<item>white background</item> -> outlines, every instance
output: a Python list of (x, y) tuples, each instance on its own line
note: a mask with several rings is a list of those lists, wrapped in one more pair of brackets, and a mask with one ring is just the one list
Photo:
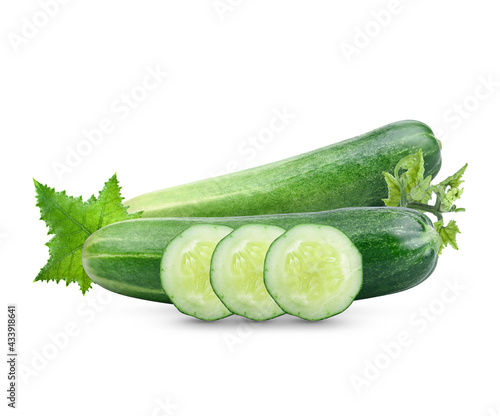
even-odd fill
[[(38, 2), (25, 0), (0, 5), (0, 95), (1, 179), (0, 253), (2, 307), (11, 302), (18, 304), (20, 366), (27, 375), (19, 382), (18, 415), (285, 415), (419, 415), (492, 416), (500, 414), (499, 351), (498, 201), (497, 187), (500, 89), (499, 6), (497, 1), (401, 0), (396, 9), (386, 1), (220, 1), (216, 9), (211, 1), (69, 1), (47, 16)], [(422, 285), (401, 294), (357, 302), (341, 316), (314, 324), (285, 316), (257, 326), (235, 316), (215, 323), (203, 323), (178, 313), (174, 307), (113, 295), (97, 287), (83, 298), (77, 287), (32, 282), (48, 257), (46, 229), (35, 206), (33, 179), (86, 198), (100, 190), (104, 182), (116, 171), (126, 197), (203, 178), (218, 172), (251, 167), (308, 151), (408, 117), (428, 123), (444, 141), (442, 179), (469, 161), (462, 204), (468, 213), (458, 215), (460, 252), (446, 249), (434, 274)], [(274, 111), (284, 110), (295, 116), (273, 139), (251, 154), (248, 139), (268, 127)], [(110, 119), (114, 130), (91, 148), (85, 147), (84, 130), (97, 129), (103, 119)], [(156, 68), (169, 74), (143, 96), (139, 88), (147, 72)], [(383, 346), (396, 342), (403, 331), (413, 342), (387, 361)], [(117, 101), (133, 90), (141, 101), (129, 113), (117, 112)], [(442, 290), (457, 280), (460, 293), (440, 310)], [(55, 172), (77, 148), (88, 153), (61, 174)], [(369, 371), (367, 384), (356, 390), (352, 376), (365, 377)], [(71, 335), (61, 348), (55, 347), (54, 337), (63, 340), (69, 324)], [(419, 315), (430, 305), (440, 312), (425, 319)], [(348, 44), (357, 49), (352, 56), (343, 52)], [(0, 377), (5, 392), (7, 367)], [(6, 349), (4, 329), (1, 348)], [(6, 327), (6, 312), (0, 321)]]

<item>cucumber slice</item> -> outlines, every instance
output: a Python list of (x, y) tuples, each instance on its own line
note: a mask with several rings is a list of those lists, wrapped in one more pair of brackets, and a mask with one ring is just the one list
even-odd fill
[(224, 305), (214, 292), (210, 284), (210, 264), (213, 251), (220, 240), (230, 233), (234, 229), (221, 225), (214, 225), (203, 224), (190, 227), (169, 242), (162, 257), (160, 278), (164, 290), (178, 310), (185, 314), (207, 321), (217, 320), (228, 316), (232, 314)]
[(327, 318), (342, 312), (352, 303), (362, 286), (362, 258), (356, 247), (346, 235), (334, 227), (323, 225), (303, 224), (292, 228), (273, 242), (269, 249), (265, 260), (264, 277), (265, 286), (278, 305), (287, 313), (309, 320), (319, 320)]
[(234, 313), (258, 321), (267, 320), (284, 314), (283, 310), (277, 305), (267, 291), (263, 279), (264, 260), (269, 247), (274, 240), (285, 232), (283, 228), (275, 226), (250, 224), (239, 228), (221, 240), (214, 252), (211, 265), (211, 283), (215, 292), (228, 309)]

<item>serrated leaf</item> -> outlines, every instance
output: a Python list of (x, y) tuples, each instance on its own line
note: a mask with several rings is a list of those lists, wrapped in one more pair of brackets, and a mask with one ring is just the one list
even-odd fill
[(460, 232), (455, 220), (451, 220), (446, 226), (443, 226), (443, 220), (440, 220), (436, 222), (435, 221), (434, 226), (436, 230), (439, 234), (441, 238), (441, 245), (439, 251), (440, 255), (443, 249), (449, 245), (458, 251), (458, 243), (457, 245), (456, 237)]
[[(427, 204), (432, 196), (432, 191), (430, 188), (430, 183), (432, 179), (431, 174), (424, 179), (425, 168), (424, 167), (424, 161), (422, 149), (419, 149), (416, 154), (408, 155), (399, 162), (395, 170), (398, 171), (402, 169), (407, 171), (399, 175), (399, 182), (396, 177), (384, 172), (384, 176), (389, 189), (389, 197), (382, 201), (390, 206), (400, 206), (402, 202), (406, 206), (407, 203), (416, 202)], [(405, 196), (401, 194), (401, 187), (400, 183), (404, 185)], [(396, 196), (401, 200), (395, 201)], [(400, 197), (404, 196), (403, 201)]]
[(431, 174), (417, 184), (410, 192), (410, 197), (412, 201), (418, 202), (426, 204), (428, 203), (432, 196), (432, 191), (430, 185), (432, 178)]
[(81, 259), (83, 245), (88, 236), (100, 228), (115, 222), (140, 217), (141, 213), (128, 214), (126, 209), (123, 205), (118, 181), (115, 173), (105, 184), (98, 197), (91, 196), (87, 201), (83, 201), (82, 197), (72, 197), (67, 195), (65, 191), (59, 192), (34, 180), (36, 191), (37, 205), (40, 209), (41, 217), (49, 228), (48, 234), (55, 234), (48, 243), (50, 257), (47, 263), (40, 271), (35, 281), (65, 281), (67, 286), (73, 282), (78, 283), (83, 294), (91, 287), (91, 281), (84, 271)]
[(406, 171), (403, 175), (405, 178), (406, 188), (407, 194), (410, 194), (411, 190), (423, 182), (425, 169), (424, 166), (424, 161), (422, 149), (419, 149), (416, 155), (417, 159), (417, 163), (414, 163), (412, 167)]
[[(454, 202), (459, 199), (463, 192), (458, 186), (465, 181), (461, 179), (467, 167), (467, 164), (456, 173), (437, 185), (431, 185), (432, 175), (424, 176), (425, 171), (423, 153), (420, 148), (416, 154), (409, 155), (399, 161), (395, 168), (394, 176), (386, 172), (383, 172), (385, 180), (388, 186), (388, 198), (383, 200), (387, 206), (399, 206), (412, 208), (424, 212), (431, 213), (440, 219), (433, 224), (441, 239), (439, 254), (441, 254), (443, 248), (449, 245), (458, 250), (456, 236), (460, 231), (454, 220), (449, 222), (445, 227), (441, 215), (448, 212), (464, 212), (464, 208), (457, 208)], [(435, 205), (428, 205), (434, 192), (437, 196)], [(400, 170), (407, 170), (400, 175)]]
[(468, 165), (469, 164), (465, 164), (462, 168), (453, 175), (450, 176), (440, 183), (437, 185), (445, 187), (449, 186), (452, 188), (458, 188), (458, 186), (465, 181), (461, 180), (461, 179)]
[(383, 172), (384, 177), (388, 187), (388, 198), (382, 200), (386, 206), (391, 206), (395, 207), (399, 206), (400, 201), (401, 197), (401, 191), (400, 186), (398, 182), (392, 174), (385, 172)]
[(444, 212), (449, 212), (452, 207), (453, 206), (455, 201), (459, 199), (463, 192), (463, 188), (461, 189), (453, 188), (448, 191), (441, 196), (441, 212), (446, 213)]

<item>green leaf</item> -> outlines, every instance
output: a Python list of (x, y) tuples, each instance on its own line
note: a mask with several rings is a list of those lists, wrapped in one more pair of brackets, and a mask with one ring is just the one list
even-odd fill
[(461, 196), (463, 192), (463, 188), (461, 189), (457, 188), (465, 181), (461, 179), (468, 165), (466, 164), (455, 174), (450, 176), (439, 184), (435, 186), (431, 186), (432, 191), (436, 193), (439, 197), (441, 202), (439, 211), (443, 213), (453, 211), (457, 212), (463, 210), (454, 206), (454, 202), (458, 200)]
[(48, 234), (55, 234), (48, 243), (50, 257), (47, 263), (40, 271), (35, 281), (65, 281), (67, 286), (73, 282), (78, 283), (83, 294), (91, 287), (91, 281), (84, 271), (81, 260), (83, 245), (88, 236), (100, 228), (115, 222), (140, 217), (141, 213), (128, 214), (126, 209), (123, 205), (118, 181), (115, 173), (105, 184), (98, 197), (91, 196), (87, 201), (83, 201), (82, 197), (72, 197), (67, 195), (65, 191), (57, 192), (53, 189), (34, 180), (36, 191), (37, 205), (40, 209), (41, 217), (48, 227)]
[(406, 185), (405, 188), (407, 195), (407, 202), (417, 202), (427, 204), (432, 196), (432, 192), (430, 188), (430, 183), (432, 179), (431, 175), (424, 178), (425, 169), (424, 166), (424, 161), (422, 149), (419, 149), (417, 153), (413, 155), (415, 162), (401, 177)]
[(424, 177), (425, 168), (424, 167), (424, 161), (422, 149), (419, 149), (416, 155), (417, 159), (417, 163), (414, 163), (413, 166), (408, 169), (403, 175), (405, 178), (406, 190), (409, 195), (412, 189), (417, 186), (423, 181)]
[(398, 182), (394, 176), (387, 172), (383, 172), (384, 177), (386, 182), (388, 186), (388, 198), (382, 200), (386, 206), (391, 206), (398, 207), (400, 202), (401, 196), (401, 191), (400, 186)]
[[(441, 254), (443, 248), (449, 245), (458, 250), (456, 236), (460, 231), (454, 220), (449, 222), (445, 227), (442, 218), (442, 214), (450, 212), (462, 212), (466, 209), (458, 208), (454, 203), (463, 194), (463, 189), (457, 188), (465, 181), (461, 179), (467, 167), (467, 164), (454, 174), (437, 185), (431, 185), (432, 175), (424, 176), (425, 171), (423, 153), (420, 148), (416, 154), (406, 156), (398, 162), (394, 170), (394, 176), (386, 172), (383, 172), (385, 180), (388, 186), (388, 198), (383, 200), (387, 206), (398, 206), (412, 208), (424, 212), (431, 213), (437, 217), (438, 221), (434, 223), (434, 227), (440, 235), (441, 239), (439, 254)], [(434, 192), (436, 196), (436, 201), (434, 205), (428, 205)], [(401, 175), (400, 170), (406, 170)]]
[[(383, 200), (386, 205), (391, 206), (398, 206), (405, 205), (412, 202), (417, 202), (427, 204), (432, 196), (432, 191), (430, 187), (430, 183), (432, 179), (431, 174), (424, 179), (424, 175), (425, 171), (423, 153), (420, 148), (417, 153), (409, 155), (402, 159), (397, 165), (395, 169), (395, 176), (391, 175), (387, 172), (383, 172), (389, 191), (389, 197)], [(404, 187), (404, 195), (401, 194), (401, 187)], [(407, 171), (399, 175), (401, 169)]]
[(468, 165), (469, 164), (465, 164), (460, 170), (453, 175), (450, 176), (440, 183), (438, 186), (442, 186), (444, 187), (449, 186), (452, 188), (458, 188), (459, 185), (465, 181), (460, 179), (462, 178), (462, 177)]
[(453, 247), (454, 249), (458, 250), (458, 246), (456, 241), (456, 237), (460, 232), (455, 220), (451, 220), (446, 226), (443, 226), (443, 220), (440, 220), (436, 222), (435, 221), (434, 226), (436, 230), (440, 235), (441, 239), (441, 245), (439, 251), (440, 255), (443, 249), (449, 245)]
[(431, 174), (424, 179), (418, 183), (415, 187), (411, 189), (410, 194), (410, 200), (413, 201), (423, 203), (428, 203), (432, 196), (432, 191), (430, 185), (432, 178)]
[(452, 208), (454, 204), (453, 203), (457, 200), (459, 199), (463, 192), (463, 189), (453, 188), (447, 192), (442, 196), (441, 201), (441, 212), (449, 212)]

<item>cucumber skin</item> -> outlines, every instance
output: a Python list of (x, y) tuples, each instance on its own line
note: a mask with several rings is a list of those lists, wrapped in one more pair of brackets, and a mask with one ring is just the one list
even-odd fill
[(356, 299), (361, 299), (385, 295), (402, 291), (417, 285), (426, 279), (436, 268), (440, 238), (426, 215), (412, 209), (385, 207), (348, 208), (312, 213), (301, 213), (238, 217), (184, 218), (180, 217), (130, 220), (111, 224), (93, 233), (86, 241), (83, 250), (82, 262), (86, 272), (93, 281), (106, 289), (128, 296), (160, 302), (171, 303), (162, 288), (160, 281), (160, 265), (163, 252), (168, 242), (190, 226), (197, 224), (220, 224), (235, 228), (247, 224), (269, 224), (289, 229), (298, 224), (324, 224), (333, 226), (344, 232), (354, 243), (363, 257), (363, 285)]
[(291, 158), (250, 169), (141, 195), (124, 202), (130, 212), (143, 211), (142, 218), (153, 217), (213, 217), (312, 212), (348, 207), (360, 207), (383, 206), (382, 199), (387, 196), (387, 188), (382, 171), (393, 172), (396, 165), (403, 157), (422, 149), (425, 162), (425, 173), (435, 177), (441, 167), (441, 155), (439, 143), (428, 126), (417, 121), (408, 120), (393, 123), (357, 137), (343, 141)]

